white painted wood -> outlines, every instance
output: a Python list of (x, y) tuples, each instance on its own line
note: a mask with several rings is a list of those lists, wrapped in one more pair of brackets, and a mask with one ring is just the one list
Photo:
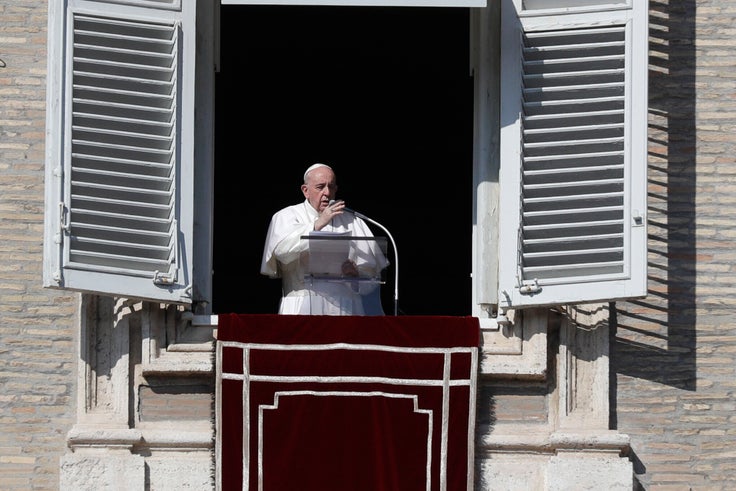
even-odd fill
[[(501, 125), (499, 306), (509, 308), (621, 299), (646, 296), (646, 144), (646, 58), (647, 2), (626, 8), (601, 5), (599, 11), (592, 11), (590, 5), (562, 16), (541, 11), (521, 13), (521, 0), (506, 0), (502, 22)], [(590, 49), (591, 57), (579, 56)], [(523, 47), (525, 37), (530, 48)]]
[[(49, 108), (47, 141), (51, 142), (46, 161), (48, 179), (44, 274), (44, 286), (181, 303), (191, 303), (193, 208), (195, 53), (196, 2), (186, 2), (179, 11), (164, 3), (160, 9), (150, 9), (150, 2), (137, 2), (140, 6), (88, 0), (71, 0), (64, 10), (50, 12), (49, 63)], [(167, 116), (165, 83), (148, 85), (149, 90), (137, 92), (135, 78), (140, 72), (149, 78), (170, 69), (178, 85), (168, 94), (170, 105)], [(133, 125), (139, 106), (172, 120), (170, 129), (162, 123), (139, 130)], [(125, 40), (148, 30), (153, 44)], [(157, 44), (165, 48), (169, 35), (175, 43), (175, 52), (155, 51)], [(141, 216), (134, 224), (123, 216)]]
[(562, 15), (570, 13), (577, 13), (593, 11), (600, 12), (605, 10), (626, 9), (630, 9), (635, 0), (514, 0), (516, 5), (517, 11), (522, 15), (529, 15), (533, 16), (544, 15)]
[(492, 318), (496, 314), (498, 293), (498, 211), (499, 189), (498, 176), (499, 170), (498, 145), (499, 79), (500, 54), (499, 37), (500, 5), (495, 3), (486, 9), (472, 10), (471, 15), (471, 40), (474, 83), (473, 192), (474, 208), (473, 212), (472, 269), (472, 315), (484, 319)]
[(222, 0), (221, 5), (301, 5), (324, 6), (365, 6), (388, 7), (486, 7), (486, 0)]
[(201, 41), (196, 43), (195, 92), (194, 136), (193, 163), (193, 194), (186, 195), (185, 200), (196, 196), (196, 202), (186, 206), (185, 209), (193, 208), (193, 233), (190, 252), (193, 256), (193, 267), (191, 274), (193, 314), (210, 314), (212, 306), (212, 294), (214, 198), (215, 95), (215, 76), (219, 62), (219, 0), (197, 0), (197, 38)]

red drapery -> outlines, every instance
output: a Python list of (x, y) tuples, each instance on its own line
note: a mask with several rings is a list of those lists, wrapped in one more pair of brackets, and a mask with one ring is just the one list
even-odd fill
[(329, 490), (364, 490), (436, 491), (472, 489), (476, 377), (478, 361), (479, 329), (477, 318), (433, 316), (373, 317), (222, 314), (218, 316), (218, 378), (217, 479), (221, 489), (322, 491)]

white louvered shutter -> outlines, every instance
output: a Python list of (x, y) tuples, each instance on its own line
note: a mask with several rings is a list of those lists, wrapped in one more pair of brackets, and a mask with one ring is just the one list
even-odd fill
[[(46, 286), (180, 303), (191, 303), (192, 192), (193, 88), (187, 78), (194, 79), (193, 55), (183, 48), (185, 36), (194, 37), (194, 2), (132, 0), (124, 2), (70, 1), (65, 11), (49, 12), (63, 17), (62, 35), (51, 33), (49, 50), (63, 61), (50, 60), (49, 105), (49, 133), (53, 139), (47, 155), (47, 229), (44, 280)], [(64, 46), (50, 46), (64, 39)]]
[(629, 7), (597, 11), (589, 7), (585, 12), (542, 10), (527, 11), (507, 0), (502, 16), (501, 169), (499, 306), (512, 308), (640, 297), (646, 295), (646, 150), (647, 82), (647, 10), (645, 0)]

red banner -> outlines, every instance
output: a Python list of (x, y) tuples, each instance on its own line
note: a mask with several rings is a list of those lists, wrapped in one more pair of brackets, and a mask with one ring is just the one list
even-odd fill
[(474, 317), (397, 316), (365, 317), (343, 316), (253, 315), (226, 314), (218, 316), (217, 478), (220, 489), (325, 491), (330, 490), (469, 490), (473, 489), (474, 428), (479, 336), (479, 323)]

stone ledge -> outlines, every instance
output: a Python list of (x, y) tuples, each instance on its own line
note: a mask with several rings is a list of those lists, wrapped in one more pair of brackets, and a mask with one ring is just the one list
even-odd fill
[(542, 433), (538, 434), (483, 434), (478, 437), (478, 448), (483, 450), (496, 451), (516, 451), (550, 453), (572, 450), (589, 451), (615, 451), (623, 453), (629, 450), (630, 440), (628, 435), (612, 431), (590, 432), (556, 432), (549, 434)]
[(555, 432), (550, 435), (550, 443), (555, 449), (562, 450), (570, 449), (577, 450), (591, 449), (610, 450), (618, 450), (623, 451), (628, 449), (630, 444), (630, 438), (627, 434), (623, 434), (616, 431), (598, 432), (589, 431), (591, 432)]
[(78, 447), (120, 447), (131, 448), (142, 441), (143, 437), (141, 431), (134, 429), (104, 428), (92, 428), (75, 426), (69, 432), (67, 436), (67, 442), (69, 446), (76, 449)]
[(181, 431), (175, 428), (164, 430), (149, 430), (129, 429), (81, 428), (75, 427), (68, 434), (67, 441), (68, 445), (75, 450), (86, 448), (126, 448), (131, 450), (135, 447), (153, 447), (161, 449), (210, 449), (214, 447), (214, 429), (195, 431)]

